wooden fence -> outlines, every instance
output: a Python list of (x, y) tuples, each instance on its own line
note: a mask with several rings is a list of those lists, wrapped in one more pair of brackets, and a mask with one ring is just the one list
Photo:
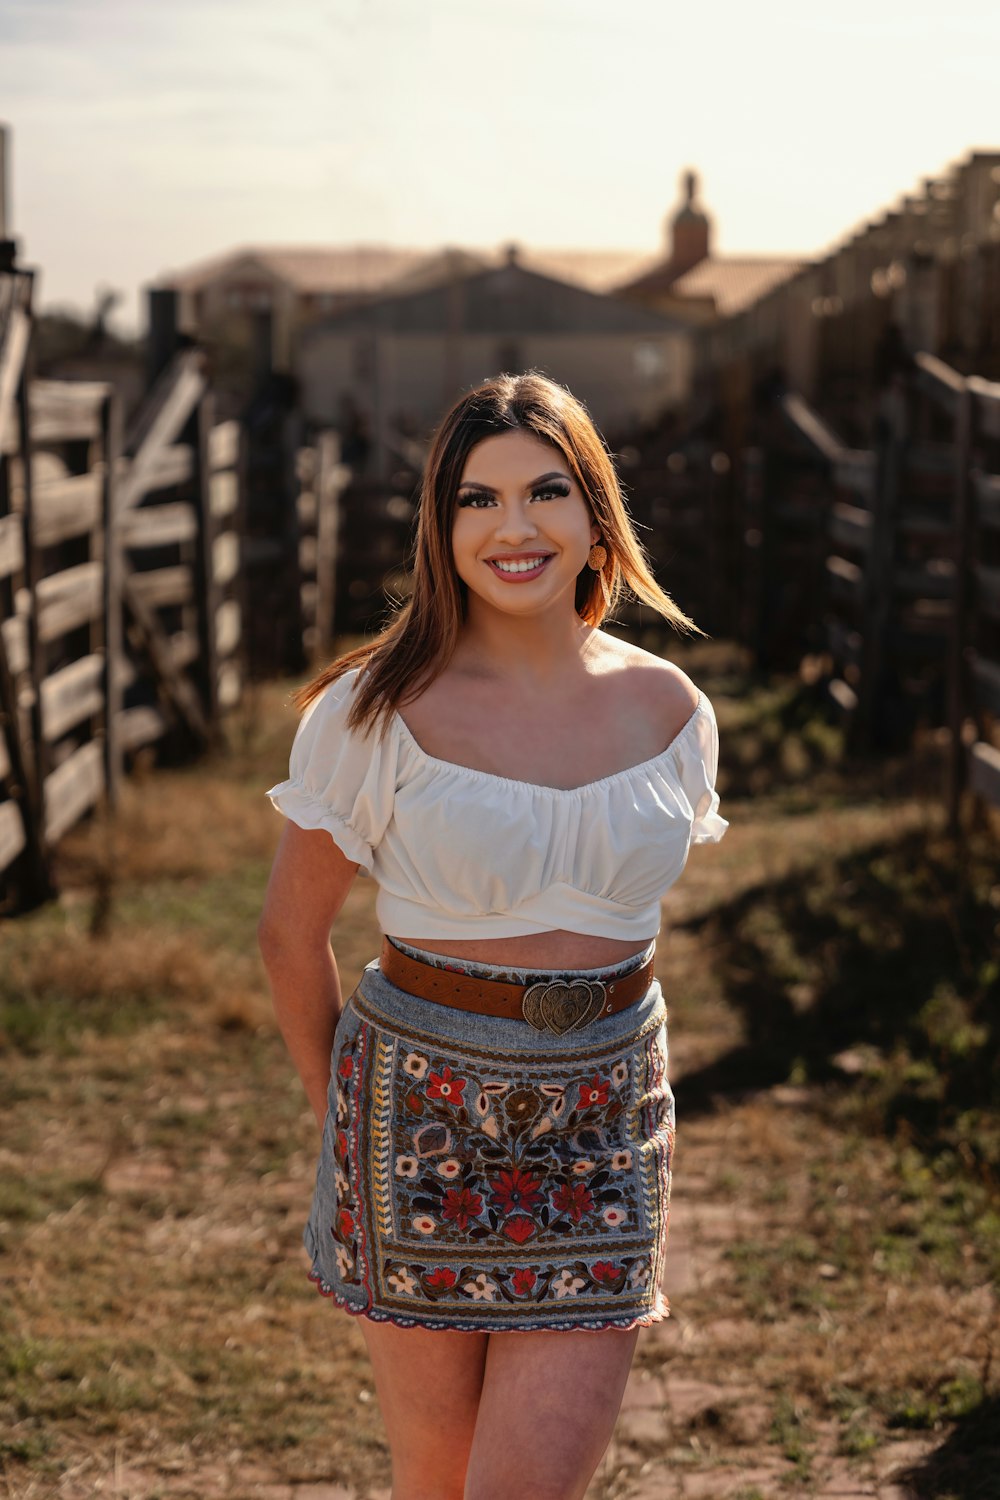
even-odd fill
[(196, 350), (179, 354), (161, 375), (127, 433), (123, 433), (119, 400), (107, 384), (30, 380), (31, 276), (26, 271), (0, 275), (0, 873), (4, 910), (24, 909), (52, 895), (52, 846), (104, 796), (113, 806), (130, 755), (154, 741), (167, 741), (180, 753), (209, 744), (217, 732), (220, 714), (240, 700), (243, 680), (240, 545), (244, 463), (238, 423), (215, 425), (202, 357)]
[(745, 638), (761, 670), (794, 669), (811, 653), (825, 659), (829, 694), (847, 721), (850, 745), (860, 753), (904, 748), (918, 727), (948, 727), (950, 748), (946, 795), (952, 829), (957, 829), (963, 787), (1000, 807), (1000, 752), (996, 744), (1000, 713), (1000, 385), (958, 373), (932, 356), (918, 353), (908, 374), (898, 374), (879, 399), (872, 449), (851, 449), (797, 393), (778, 392), (759, 415), (755, 443), (733, 458), (740, 474), (738, 515), (747, 558), (740, 612)]

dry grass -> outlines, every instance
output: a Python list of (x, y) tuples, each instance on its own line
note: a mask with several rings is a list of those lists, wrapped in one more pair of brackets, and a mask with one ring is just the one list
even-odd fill
[[(792, 685), (753, 690), (732, 654), (709, 646), (693, 668), (717, 702), (728, 757), (730, 834), (716, 850), (694, 853), (684, 880), (669, 899), (658, 969), (668, 998), (680, 1127), (674, 1219), (693, 1256), (663, 1335), (641, 1341), (637, 1378), (666, 1383), (664, 1436), (616, 1451), (600, 1493), (636, 1494), (643, 1464), (720, 1476), (728, 1462), (781, 1474), (784, 1493), (813, 1493), (831, 1456), (869, 1477), (914, 1432), (938, 1451), (912, 1478), (913, 1495), (987, 1495), (979, 1480), (995, 1408), (997, 1203), (990, 1131), (996, 1132), (992, 1038), (980, 1032), (995, 982), (995, 853), (972, 843), (964, 882), (951, 883), (938, 810), (892, 769), (878, 775), (838, 765), (834, 733), (806, 712)], [(261, 792), (283, 776), (295, 715), (285, 708), (289, 683), (259, 688), (231, 728), (228, 749), (194, 769), (146, 771), (129, 783), (113, 828), (99, 818), (73, 832), (60, 851), (63, 896), (48, 908), (0, 928), (0, 1243), (10, 1297), (0, 1329), (0, 1453), (9, 1496), (265, 1496), (271, 1486), (339, 1481), (362, 1493), (387, 1481), (386, 1455), (357, 1327), (315, 1296), (298, 1239), (311, 1185), (316, 1128), (273, 1025), (253, 931), (280, 822)], [(351, 987), (378, 947), (371, 882), (357, 881), (334, 936), (343, 983)]]

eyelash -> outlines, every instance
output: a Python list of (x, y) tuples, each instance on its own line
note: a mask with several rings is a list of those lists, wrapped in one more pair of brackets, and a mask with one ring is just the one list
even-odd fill
[[(568, 496), (570, 492), (568, 485), (555, 484), (545, 486), (531, 493), (531, 499), (540, 499), (563, 498)], [(483, 508), (476, 503), (482, 501), (493, 503), (494, 497), (483, 492), (475, 492), (458, 499), (459, 507)]]

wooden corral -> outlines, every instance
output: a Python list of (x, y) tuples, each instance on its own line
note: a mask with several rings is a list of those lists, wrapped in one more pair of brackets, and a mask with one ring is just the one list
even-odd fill
[(0, 873), (6, 910), (24, 909), (52, 895), (50, 853), (60, 837), (104, 797), (113, 806), (121, 776), (137, 750), (159, 740), (181, 755), (208, 744), (217, 732), (220, 714), (240, 700), (243, 682), (240, 543), (244, 461), (238, 424), (214, 424), (203, 359), (195, 350), (180, 354), (164, 371), (124, 435), (118, 397), (106, 383), (30, 380), (31, 280), (30, 272), (0, 274)]

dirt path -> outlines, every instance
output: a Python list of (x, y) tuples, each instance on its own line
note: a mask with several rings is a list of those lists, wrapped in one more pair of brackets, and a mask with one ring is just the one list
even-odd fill
[[(259, 723), (218, 763), (129, 783), (114, 848), (99, 829), (82, 829), (65, 843), (63, 900), (0, 933), (0, 1243), (11, 1314), (0, 1326), (0, 1495), (10, 1500), (387, 1500), (388, 1462), (359, 1331), (308, 1288), (299, 1234), (313, 1174), (315, 1127), (271, 1022), (264, 977), (250, 940), (278, 827), (259, 790), (283, 773), (289, 735), (278, 684), (263, 693)], [(861, 1500), (919, 1500), (934, 1495), (986, 1500), (1000, 1464), (980, 1455), (963, 1479), (939, 1484), (927, 1458), (950, 1453), (948, 1474), (962, 1474), (969, 1420), (979, 1418), (980, 1443), (997, 1402), (992, 1352), (1000, 1347), (990, 1262), (997, 1240), (988, 1195), (945, 1154), (938, 1163), (886, 1132), (877, 1087), (912, 1005), (948, 1005), (953, 974), (978, 961), (951, 905), (914, 888), (932, 814), (919, 798), (893, 800), (801, 769), (798, 784), (775, 779), (766, 747), (771, 699), (728, 698), (724, 685), (713, 692), (727, 744), (745, 747), (759, 718), (764, 754), (731, 772), (729, 833), (719, 846), (696, 851), (668, 905), (656, 966), (668, 1002), (678, 1134), (666, 1282), (674, 1316), (643, 1334), (616, 1433), (589, 1500)], [(334, 934), (343, 979), (350, 984), (378, 946), (370, 883), (356, 883)]]

